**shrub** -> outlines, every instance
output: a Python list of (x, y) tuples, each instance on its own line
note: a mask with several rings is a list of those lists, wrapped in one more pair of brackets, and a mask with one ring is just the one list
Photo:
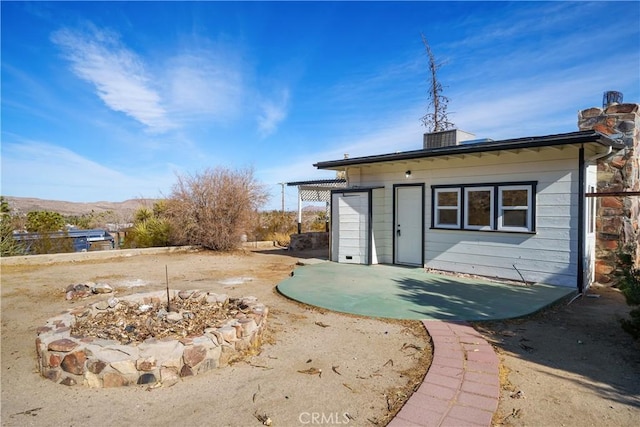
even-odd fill
[(637, 340), (640, 340), (640, 307), (638, 307), (640, 304), (640, 269), (634, 267), (633, 262), (633, 258), (629, 250), (623, 252), (618, 256), (620, 263), (621, 277), (617, 285), (622, 292), (626, 299), (627, 304), (633, 306), (637, 306), (630, 311), (630, 319), (621, 319), (622, 328)]
[(143, 206), (137, 209), (134, 215), (134, 223), (132, 228), (128, 231), (124, 247), (135, 248), (161, 247), (170, 245), (170, 222), (163, 214), (160, 209), (156, 209), (155, 204), (153, 210)]
[(241, 245), (243, 235), (256, 221), (256, 211), (267, 201), (267, 191), (255, 180), (252, 169), (233, 170), (219, 167), (189, 176), (178, 176), (178, 182), (174, 185), (171, 195), (167, 201), (165, 211), (171, 225), (171, 242), (180, 245), (198, 245), (208, 249), (225, 251), (235, 249)]

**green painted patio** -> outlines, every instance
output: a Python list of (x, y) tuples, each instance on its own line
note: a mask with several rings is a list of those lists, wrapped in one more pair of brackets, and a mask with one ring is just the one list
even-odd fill
[(577, 289), (541, 284), (509, 284), (490, 281), (427, 273), (424, 269), (387, 265), (359, 265), (328, 262), (316, 262), (296, 268), (292, 276), (277, 285), (278, 291), (287, 297), (300, 302), (334, 311), (374, 317), (423, 320), (480, 321), (516, 318), (531, 314), (559, 300), (575, 294)]

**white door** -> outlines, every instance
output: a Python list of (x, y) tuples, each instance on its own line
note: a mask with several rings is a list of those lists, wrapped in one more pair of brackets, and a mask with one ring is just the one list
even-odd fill
[(423, 197), (423, 186), (397, 186), (395, 192), (395, 220), (394, 229), (395, 251), (395, 264), (418, 265), (423, 265), (423, 208), (424, 204)]
[(333, 210), (332, 217), (336, 219), (332, 224), (332, 261), (343, 263), (368, 264), (369, 244), (369, 192), (354, 192), (352, 193), (334, 193), (332, 198)]

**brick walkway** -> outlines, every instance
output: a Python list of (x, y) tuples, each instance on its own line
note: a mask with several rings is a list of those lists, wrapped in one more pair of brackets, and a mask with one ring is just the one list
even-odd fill
[(490, 426), (492, 417), (497, 408), (500, 393), (499, 376), (499, 360), (490, 344), (470, 326), (464, 322), (422, 321), (433, 340), (434, 352), (433, 362), (420, 388), (414, 393), (396, 416), (387, 426), (392, 427), (433, 426)]

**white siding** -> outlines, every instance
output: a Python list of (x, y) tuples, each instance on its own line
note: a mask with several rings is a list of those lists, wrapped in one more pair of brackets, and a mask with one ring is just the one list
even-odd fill
[[(425, 183), (425, 266), (431, 268), (519, 280), (521, 274), (528, 281), (575, 287), (577, 268), (578, 183), (578, 149), (574, 147), (565, 147), (560, 150), (549, 148), (536, 151), (528, 150), (517, 153), (483, 154), (462, 158), (414, 160), (392, 164), (381, 164), (357, 168), (358, 183), (363, 186), (385, 186), (383, 219), (375, 217), (376, 249), (379, 262), (392, 263), (392, 185), (400, 183)], [(535, 234), (430, 229), (431, 221), (431, 185), (517, 182), (537, 181), (536, 208), (536, 230)], [(406, 169), (412, 169), (412, 175), (408, 179), (403, 175)], [(356, 171), (352, 166), (349, 174)], [(386, 239), (379, 234), (386, 234)]]
[(332, 231), (334, 242), (332, 253), (332, 259), (342, 263), (368, 264), (368, 208), (369, 204), (367, 192), (362, 193), (345, 193), (347, 194), (334, 193), (333, 198), (334, 207), (337, 208), (336, 217), (338, 220), (336, 226)]

